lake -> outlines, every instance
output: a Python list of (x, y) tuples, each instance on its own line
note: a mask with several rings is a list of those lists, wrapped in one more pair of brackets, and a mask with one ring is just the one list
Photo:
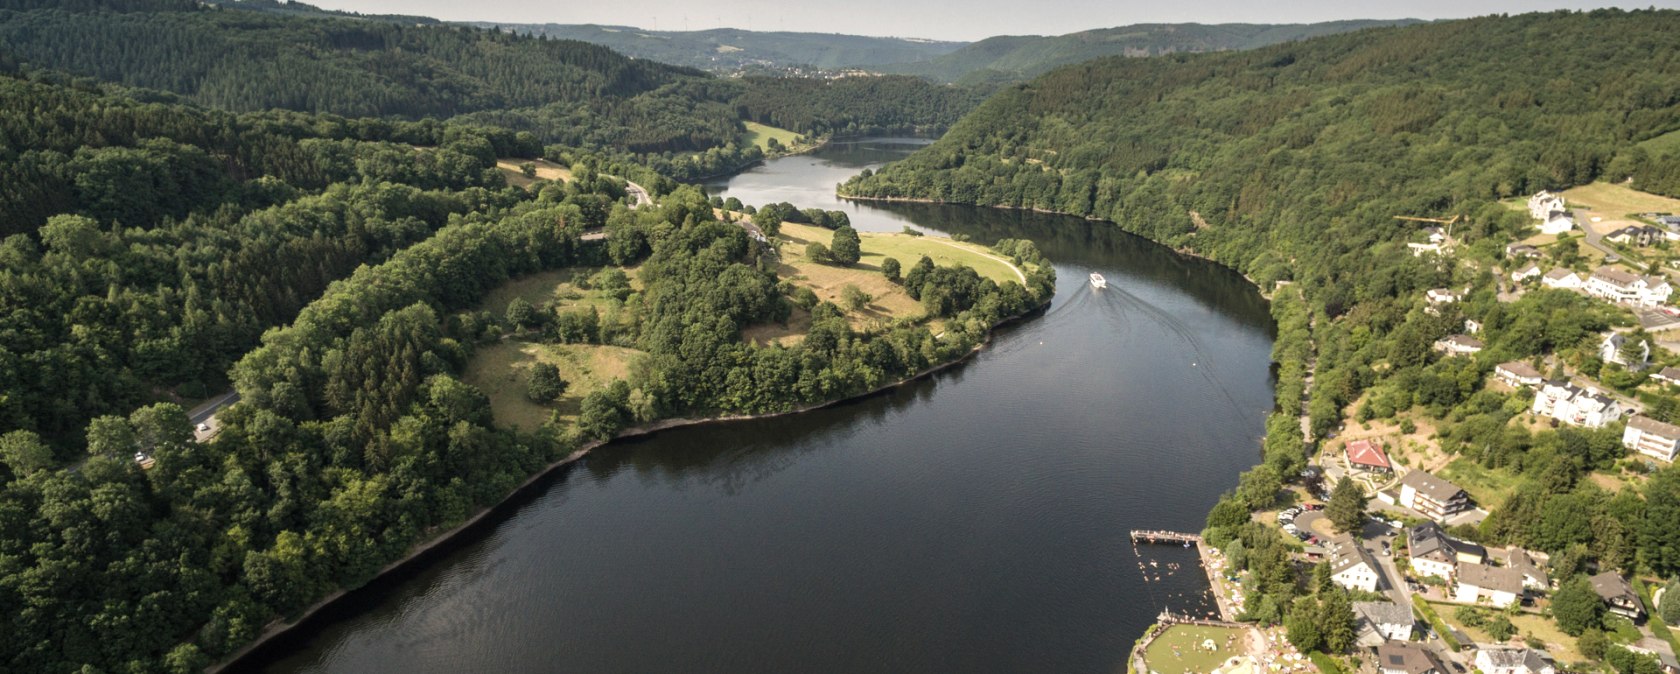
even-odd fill
[[(1122, 233), (1113, 225), (1074, 218), (969, 207), (839, 202), (833, 185), (914, 150), (912, 139), (876, 139), (831, 145), (812, 155), (777, 159), (707, 186), (752, 205), (776, 201), (846, 211), (860, 230), (897, 231), (907, 226), (989, 242), (1005, 236), (1033, 238), (1056, 266), (1060, 282), (1052, 305), (1035, 318), (1000, 329), (993, 343), (961, 367), (883, 394), (805, 415), (674, 430), (606, 447), (505, 506), (501, 516), (418, 566), (363, 588), (237, 668), (270, 672), (424, 673), (435, 672), (1119, 672), (1131, 645), (1164, 607), (1196, 611), (1205, 586), (1192, 549), (1133, 549), (1127, 531), (1140, 527), (1199, 531), (1208, 509), (1258, 457), (1264, 419), (1273, 406), (1269, 357), (1274, 330), (1264, 300), (1238, 274)], [(1092, 270), (1107, 276), (1108, 288), (1095, 291), (1086, 280)]]

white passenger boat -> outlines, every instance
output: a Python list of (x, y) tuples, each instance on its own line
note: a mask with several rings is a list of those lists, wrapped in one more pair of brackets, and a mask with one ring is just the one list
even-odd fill
[(1093, 287), (1099, 289), (1106, 287), (1106, 279), (1100, 274), (1093, 271), (1090, 275), (1090, 282)]

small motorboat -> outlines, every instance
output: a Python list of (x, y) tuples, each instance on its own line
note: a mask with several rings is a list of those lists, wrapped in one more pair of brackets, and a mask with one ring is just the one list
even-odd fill
[(1090, 278), (1090, 282), (1093, 288), (1101, 289), (1106, 287), (1106, 280), (1100, 273), (1092, 272), (1089, 277)]

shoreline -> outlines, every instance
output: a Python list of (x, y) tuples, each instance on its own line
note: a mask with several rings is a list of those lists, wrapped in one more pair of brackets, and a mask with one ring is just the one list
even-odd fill
[(530, 475), (493, 503), (487, 504), (458, 524), (439, 531), (413, 546), (401, 557), (388, 563), (356, 587), (341, 587), (300, 611), (291, 619), (283, 617), (267, 623), (251, 641), (202, 670), (208, 674), (218, 674), (238, 665), (274, 640), (291, 632), (356, 592), (394, 573), (422, 562), (432, 551), (484, 524), (504, 506), (530, 490), (540, 482), (584, 459), (593, 451), (617, 441), (647, 437), (663, 431), (687, 427), (767, 419), (802, 414), (862, 400), (891, 391), (967, 363), (992, 343), (997, 329), (1029, 318), (1045, 310), (1052, 301), (1047, 299), (1015, 316), (1003, 319), (990, 326), (985, 338), (964, 354), (947, 362), (931, 366), (906, 377), (857, 394), (783, 411), (758, 414), (740, 414), (711, 417), (664, 419), (624, 429), (610, 438), (588, 442)]
[(1108, 223), (1128, 233), (1172, 250), (1176, 253), (1208, 262), (1229, 270), (1239, 275), (1256, 288), (1260, 295), (1269, 302), (1273, 299), (1273, 292), (1268, 291), (1246, 273), (1229, 264), (1182, 246), (1173, 246), (1133, 232), (1116, 222), (1103, 218), (1037, 208), (1030, 208), (1006, 205), (996, 205), (986, 206), (924, 198), (906, 197), (868, 197), (845, 194), (836, 191), (837, 198), (845, 201), (964, 206), (1037, 213), (1083, 219), (1087, 221)]

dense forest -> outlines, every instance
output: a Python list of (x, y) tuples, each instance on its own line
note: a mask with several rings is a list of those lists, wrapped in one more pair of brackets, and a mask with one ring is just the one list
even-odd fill
[[(912, 320), (859, 333), (833, 304), (811, 304), (776, 272), (775, 249), (718, 217), (712, 201), (615, 151), (542, 144), (534, 134), (454, 120), (358, 118), (294, 111), (232, 112), (195, 106), (172, 95), (81, 80), (3, 60), (0, 68), (0, 391), (0, 671), (195, 671), (249, 642), (265, 625), (341, 587), (358, 585), (420, 541), (459, 521), (584, 442), (611, 437), (626, 427), (667, 417), (782, 411), (867, 391), (971, 352), (997, 322), (1044, 303), (1054, 285), (1053, 273), (1029, 242), (1004, 242), (998, 250), (1033, 269), (1028, 285), (992, 283), (966, 268), (941, 268), (924, 259), (901, 279), (941, 323), (940, 337)], [(635, 319), (612, 335), (649, 355), (627, 377), (585, 397), (577, 420), (522, 433), (494, 426), (485, 394), (459, 378), (475, 349), (504, 335), (503, 322), (473, 309), (492, 288), (532, 272), (606, 263), (630, 266), (641, 283)], [(514, 190), (494, 167), (498, 157), (540, 157), (563, 163), (572, 178)], [(786, 320), (796, 304), (813, 318), (806, 339), (794, 346), (753, 347), (740, 338), (745, 325)], [(221, 432), (213, 442), (197, 443), (183, 405), (232, 385), (244, 400), (220, 413)], [(656, 206), (628, 209), (623, 178), (639, 181), (660, 198)], [(565, 339), (599, 341), (602, 331), (567, 329)], [(607, 241), (584, 241), (584, 230), (606, 231)]]
[(980, 94), (908, 78), (850, 78), (842, 80), (717, 79), (700, 71), (631, 58), (590, 43), (445, 24), (400, 22), (391, 17), (364, 18), (269, 4), (203, 5), (185, 0), (93, 0), (67, 5), (20, 0), (0, 0), (0, 64), (20, 64), (177, 94), (189, 102), (235, 112), (281, 109), (359, 117), (434, 118), (532, 133), (540, 143), (616, 152), (677, 179), (696, 179), (741, 166), (760, 157), (743, 139), (743, 120), (780, 120), (802, 134), (940, 131), (980, 102)]
[(1059, 67), (1109, 56), (1143, 57), (1177, 53), (1195, 53), (1248, 49), (1375, 27), (1411, 24), (1416, 20), (1351, 20), (1306, 24), (1140, 24), (1090, 30), (1056, 36), (994, 36), (937, 57), (880, 66), (874, 70), (918, 76), (939, 82), (973, 85), (1017, 81), (1031, 78)]
[(557, 39), (576, 40), (601, 45), (633, 57), (729, 74), (750, 70), (827, 69), (864, 68), (886, 64), (918, 62), (954, 51), (966, 44), (960, 42), (808, 32), (757, 31), (728, 28), (687, 31), (655, 30), (624, 26), (476, 22), (471, 25)]
[[(1249, 513), (1276, 507), (1282, 485), (1294, 480), (1318, 442), (1302, 443), (1301, 416), (1320, 440), (1347, 423), (1429, 421), (1441, 450), (1481, 470), (1509, 476), (1515, 491), (1481, 524), (1454, 533), (1489, 545), (1516, 544), (1552, 554), (1553, 577), (1568, 580), (1595, 567), (1667, 578), (1680, 574), (1680, 470), (1625, 458), (1618, 429), (1531, 429), (1513, 420), (1529, 408), (1526, 394), (1483, 390), (1482, 383), (1500, 361), (1549, 358), (1627, 393), (1645, 377), (1599, 358), (1599, 331), (1633, 324), (1632, 314), (1561, 291), (1534, 291), (1514, 302), (1498, 296), (1505, 244), (1528, 235), (1530, 218), (1499, 200), (1606, 179), (1672, 195), (1675, 158), (1646, 142), (1680, 128), (1680, 54), (1669, 37), (1680, 30), (1680, 12), (1604, 10), (1496, 17), (1370, 31), (1236, 53), (1144, 59), (1108, 58), (1059, 70), (999, 94), (963, 120), (938, 142), (897, 164), (842, 185), (842, 194), (1044, 209), (1110, 220), (1127, 229), (1238, 268), (1274, 297), (1278, 409), (1268, 420), (1262, 460), (1209, 514), (1207, 536), (1248, 573), (1247, 619), (1307, 627), (1330, 597), (1293, 574), (1289, 548), (1275, 530), (1252, 522)], [(1418, 225), (1395, 216), (1454, 217), (1455, 257), (1413, 256), (1404, 244), (1421, 236)], [(1433, 341), (1465, 329), (1466, 319), (1476, 320), (1487, 348), (1471, 359), (1431, 354)], [(1426, 310), (1425, 289), (1467, 287), (1464, 299), (1444, 309)], [(1599, 654), (1619, 672), (1643, 671), (1650, 663), (1615, 648)], [(1676, 421), (1674, 399), (1654, 395), (1645, 413)], [(1634, 488), (1610, 491), (1589, 477), (1625, 475)]]
[(921, 79), (901, 76), (884, 77), (853, 77), (830, 80), (787, 78), (747, 78), (745, 92), (734, 101), (741, 116), (746, 119), (815, 136), (832, 135), (846, 136), (905, 133), (939, 134), (984, 100), (982, 90), (929, 84)]

